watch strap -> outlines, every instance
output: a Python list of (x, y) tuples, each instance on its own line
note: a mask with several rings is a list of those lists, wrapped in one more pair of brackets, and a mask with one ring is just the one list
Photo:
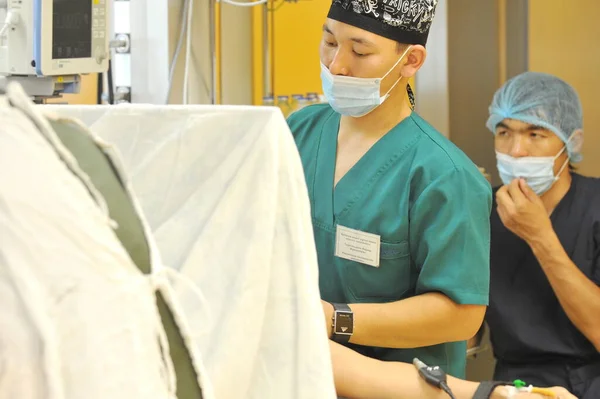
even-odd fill
[(332, 303), (332, 305), (334, 309), (334, 311), (340, 311), (349, 312), (353, 312), (348, 304), (334, 303)]
[(482, 381), (479, 385), (472, 399), (490, 399), (493, 392), (498, 386), (507, 386), (513, 385), (509, 382), (499, 381)]

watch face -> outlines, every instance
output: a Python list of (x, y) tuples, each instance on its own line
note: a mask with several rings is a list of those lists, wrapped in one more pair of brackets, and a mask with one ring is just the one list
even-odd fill
[(353, 317), (352, 313), (346, 312), (337, 312), (336, 314), (334, 330), (335, 334), (347, 335), (351, 335), (353, 332)]

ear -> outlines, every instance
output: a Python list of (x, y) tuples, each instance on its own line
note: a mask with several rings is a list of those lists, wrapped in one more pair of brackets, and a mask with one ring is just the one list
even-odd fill
[(405, 57), (405, 60), (401, 69), (401, 73), (404, 78), (412, 78), (416, 73), (422, 66), (425, 61), (427, 54), (426, 48), (421, 45), (412, 45), (409, 49)]
[(582, 129), (579, 129), (572, 133), (572, 134), (569, 141), (568, 148), (570, 152), (576, 153), (580, 154), (582, 150), (584, 138), (584, 133)]

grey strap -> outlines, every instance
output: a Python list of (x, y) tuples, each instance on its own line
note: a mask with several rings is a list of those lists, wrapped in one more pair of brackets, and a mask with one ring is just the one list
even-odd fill
[(504, 382), (498, 381), (482, 381), (479, 385), (472, 399), (489, 399), (493, 392), (496, 387), (504, 385), (511, 385), (511, 383)]

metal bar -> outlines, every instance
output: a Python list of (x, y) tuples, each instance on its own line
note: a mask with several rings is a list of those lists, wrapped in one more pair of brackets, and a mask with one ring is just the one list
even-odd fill
[(217, 104), (217, 65), (216, 42), (216, 17), (215, 13), (216, 9), (215, 4), (217, 0), (208, 0), (209, 8), (209, 48), (211, 56), (211, 87), (210, 100), (212, 104)]
[(262, 20), (263, 26), (263, 70), (263, 96), (272, 95), (271, 82), (271, 75), (270, 52), (269, 29), (269, 0), (263, 6), (263, 16)]
[(498, 36), (499, 58), (499, 86), (503, 85), (507, 78), (507, 7), (506, 0), (498, 0)]
[(275, 20), (275, 14), (274, 10), (275, 0), (269, 0), (266, 2), (271, 4), (270, 21), (270, 34), (269, 41), (270, 39), (269, 54), (270, 61), (269, 65), (270, 77), (269, 81), (270, 81), (272, 95), (275, 96), (278, 94), (274, 92), (276, 88), (275, 81)]
[(223, 91), (222, 78), (222, 14), (222, 3), (218, 1), (215, 5), (216, 23), (215, 42), (216, 50), (215, 55), (216, 59), (215, 64), (215, 71), (214, 71), (216, 83), (216, 92), (215, 96), (216, 100), (216, 104), (222, 104), (222, 95)]

